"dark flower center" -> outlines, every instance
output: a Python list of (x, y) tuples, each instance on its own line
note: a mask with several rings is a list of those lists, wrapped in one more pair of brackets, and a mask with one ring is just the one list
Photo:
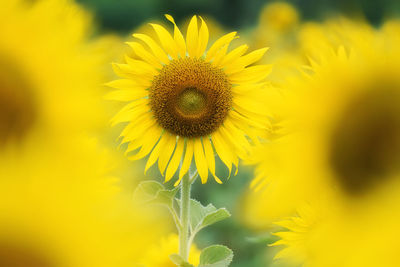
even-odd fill
[(358, 195), (366, 192), (391, 178), (395, 173), (400, 171), (400, 86), (386, 86), (382, 84), (379, 90), (374, 89), (367, 91), (352, 102), (348, 106), (333, 132), (331, 147), (331, 161), (333, 169), (339, 182), (345, 190), (347, 192), (352, 195)]
[(158, 123), (166, 130), (174, 134), (185, 137), (199, 137), (208, 135), (215, 131), (224, 121), (232, 105), (231, 85), (228, 81), (226, 74), (221, 70), (215, 67), (201, 59), (185, 58), (183, 59), (173, 60), (161, 69), (160, 74), (156, 76), (150, 89), (150, 101), (152, 110)]
[(0, 243), (0, 266), (9, 267), (50, 267), (54, 266), (38, 252), (31, 248), (24, 248), (13, 245), (6, 243)]
[(36, 117), (35, 108), (33, 101), (32, 92), (31, 88), (26, 81), (25, 76), (11, 65), (2, 59), (0, 54), (0, 147), (10, 141), (19, 141), (28, 133), (34, 122)]

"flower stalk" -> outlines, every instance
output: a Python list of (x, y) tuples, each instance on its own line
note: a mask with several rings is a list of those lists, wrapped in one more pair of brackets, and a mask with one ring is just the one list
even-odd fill
[(188, 261), (190, 244), (189, 243), (189, 233), (190, 211), (190, 198), (191, 182), (188, 174), (185, 174), (182, 179), (181, 184), (181, 196), (180, 223), (181, 225), (179, 233), (179, 255), (186, 261)]

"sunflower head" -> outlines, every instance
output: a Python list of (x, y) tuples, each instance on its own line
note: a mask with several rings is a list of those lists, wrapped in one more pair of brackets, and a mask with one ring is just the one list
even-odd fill
[[(380, 203), (382, 196), (398, 186), (400, 174), (399, 163), (400, 157), (400, 97), (399, 62), (400, 52), (397, 45), (396, 25), (386, 29), (388, 33), (368, 28), (361, 24), (357, 33), (355, 23), (347, 24), (340, 20), (336, 24), (319, 25), (322, 36), (318, 48), (309, 58), (309, 66), (301, 73), (285, 83), (285, 87), (291, 89), (285, 96), (281, 111), (286, 134), (270, 142), (260, 145), (253, 155), (259, 160), (253, 185), (266, 191), (259, 195), (265, 197), (259, 202), (261, 213), (263, 208), (273, 207), (262, 213), (262, 218), (275, 219), (275, 214), (282, 216), (290, 215), (299, 203), (313, 198), (317, 195), (334, 194), (337, 200), (347, 206), (359, 205), (365, 207), (369, 202)], [(319, 35), (315, 35), (310, 39), (301, 40), (311, 46)], [(338, 41), (346, 45), (337, 46)]]
[(132, 34), (138, 41), (128, 43), (134, 51), (133, 57), (126, 56), (126, 64), (114, 64), (115, 72), (124, 79), (113, 81), (108, 85), (120, 90), (109, 93), (109, 98), (122, 101), (129, 102), (113, 119), (114, 123), (129, 122), (122, 134), (122, 143), (129, 142), (127, 153), (137, 152), (130, 157), (137, 160), (150, 154), (146, 167), (146, 170), (158, 160), (159, 170), (166, 176), (166, 180), (170, 180), (181, 162), (179, 178), (186, 174), (193, 158), (203, 183), (207, 181), (209, 170), (218, 182), (222, 182), (215, 174), (215, 164), (214, 153), (218, 155), (231, 172), (232, 165), (238, 166), (238, 158), (246, 156), (250, 143), (248, 136), (257, 142), (257, 130), (265, 130), (268, 123), (268, 114), (263, 102), (267, 97), (265, 78), (269, 74), (270, 65), (250, 66), (262, 57), (266, 49), (260, 49), (246, 55), (247, 45), (242, 45), (228, 53), (228, 47), (231, 41), (237, 37), (235, 32), (226, 34), (220, 38), (207, 50), (209, 36), (207, 25), (200, 16), (201, 24), (198, 28), (198, 19), (195, 15), (189, 23), (185, 39), (171, 16), (166, 15), (167, 19), (174, 24), (174, 32), (172, 36), (162, 25), (150, 24), (160, 42), (145, 34)]
[(166, 130), (176, 135), (184, 137), (193, 138), (209, 135), (217, 129), (224, 121), (232, 105), (231, 85), (228, 80), (226, 75), (222, 70), (212, 66), (212, 64), (201, 59), (185, 58), (171, 61), (167, 66), (163, 67), (159, 74), (154, 78), (149, 96), (150, 100), (150, 104), (158, 123)]

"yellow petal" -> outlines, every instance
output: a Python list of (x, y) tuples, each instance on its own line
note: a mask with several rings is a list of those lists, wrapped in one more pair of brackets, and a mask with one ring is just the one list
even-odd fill
[(228, 45), (226, 45), (220, 49), (218, 53), (213, 59), (212, 64), (217, 67), (220, 66), (221, 63), (225, 56), (228, 49)]
[[(242, 132), (231, 124), (227, 119), (224, 123), (224, 125), (220, 127), (220, 132), (227, 144), (235, 150), (235, 155), (237, 155), (241, 158), (245, 158), (246, 155), (248, 151), (245, 149), (249, 149), (249, 144), (246, 138), (245, 137), (243, 132)], [(231, 127), (227, 127), (227, 124), (231, 125), (229, 126)]]
[(121, 64), (113, 63), (112, 66), (115, 73), (119, 76), (125, 78), (127, 78), (133, 81), (138, 85), (147, 87), (151, 86), (151, 82), (154, 75), (148, 72), (144, 72), (139, 70), (132, 67), (128, 64)]
[(256, 83), (264, 79), (268, 76), (271, 71), (271, 65), (256, 65), (258, 66), (253, 66), (246, 68), (240, 72), (233, 74), (229, 76), (229, 80), (233, 83), (239, 84), (242, 83)]
[(125, 157), (126, 156), (131, 152), (134, 151), (140, 147), (144, 145), (142, 144), (141, 140), (135, 139), (137, 140), (130, 141), (127, 148), (124, 153)]
[(120, 110), (111, 120), (112, 126), (113, 126), (118, 123), (122, 122), (133, 121), (133, 119), (132, 115), (139, 113), (145, 113), (149, 111), (149, 107), (147, 106), (148, 100), (149, 99), (140, 99), (128, 105)]
[(265, 182), (266, 179), (265, 178), (264, 174), (259, 174), (251, 181), (250, 185), (250, 189), (251, 188), (255, 191), (259, 191), (256, 189), (260, 189), (259, 185), (261, 185), (259, 184)]
[(167, 14), (165, 16), (168, 20), (174, 24), (174, 39), (177, 45), (181, 58), (185, 57), (186, 55), (186, 44), (183, 36), (181, 32), (175, 22), (172, 16), (171, 16)]
[(161, 69), (162, 68), (162, 64), (161, 64), (159, 59), (158, 59), (153, 55), (144, 49), (144, 47), (140, 44), (136, 42), (127, 42), (127, 43), (133, 50), (136, 55), (143, 60), (153, 66), (157, 68), (157, 69)]
[(168, 163), (171, 157), (175, 147), (176, 143), (176, 135), (168, 134), (170, 133), (165, 133), (164, 135), (166, 139), (165, 145), (161, 148), (162, 152), (159, 157), (158, 164), (159, 169), (161, 174), (163, 174)]
[(167, 137), (164, 136), (166, 135), (162, 135), (160, 140), (154, 148), (149, 157), (146, 164), (144, 173), (146, 174), (147, 170), (156, 162), (159, 157), (161, 150), (162, 146), (163, 148), (164, 146), (167, 141)]
[(175, 173), (179, 165), (182, 158), (182, 155), (184, 147), (184, 142), (183, 138), (179, 138), (177, 142), (177, 145), (174, 153), (169, 164), (168, 165), (165, 177), (165, 182), (168, 182), (172, 177)]
[(269, 48), (263, 48), (254, 51), (244, 56), (240, 57), (237, 61), (230, 65), (225, 67), (225, 73), (230, 74), (232, 74), (242, 70), (247, 66), (256, 62), (260, 60), (268, 49)]
[(184, 160), (183, 160), (179, 175), (179, 180), (188, 172), (190, 165), (192, 161), (193, 155), (193, 141), (192, 139), (188, 139), (186, 143), (186, 148)]
[(123, 135), (123, 138), (121, 142), (123, 143), (131, 141), (135, 139), (142, 138), (142, 135), (146, 129), (155, 125), (156, 125), (155, 121), (151, 119), (151, 118), (148, 113), (146, 113), (142, 115), (142, 116), (134, 118), (133, 122), (132, 122), (125, 128), (121, 134), (122, 137)]
[(220, 49), (224, 47), (225, 45), (229, 45), (230, 42), (235, 38), (236, 34), (236, 32), (231, 32), (221, 37), (216, 41), (214, 43), (207, 52), (206, 57), (206, 61), (211, 61)]
[(246, 125), (261, 129), (262, 129), (266, 128), (269, 124), (268, 120), (265, 120), (265, 124), (260, 123), (252, 120), (246, 117), (239, 113), (235, 110), (233, 110), (230, 114), (231, 117), (234, 122), (238, 125)]
[(200, 17), (201, 21), (201, 25), (200, 27), (198, 40), (197, 57), (199, 58), (203, 55), (207, 47), (209, 36), (208, 28), (205, 22), (202, 17)]
[(234, 49), (225, 56), (219, 65), (222, 69), (223, 68), (226, 66), (228, 66), (234, 61), (242, 55), (247, 51), (248, 47), (247, 45), (242, 45)]
[(207, 162), (205, 157), (202, 143), (200, 138), (196, 138), (194, 141), (194, 154), (196, 166), (198, 172), (200, 177), (203, 184), (207, 182), (208, 176), (208, 169)]
[[(149, 113), (150, 109), (142, 108), (136, 108), (134, 109), (126, 110), (125, 112), (119, 113), (115, 116), (112, 118), (111, 123), (112, 121), (112, 126), (114, 126), (119, 123), (124, 122), (130, 122), (134, 121), (138, 118), (140, 118), (146, 115), (146, 113)], [(152, 117), (148, 116), (149, 119), (152, 119), (150, 118)]]
[(147, 44), (152, 51), (153, 53), (159, 60), (165, 64), (169, 63), (169, 59), (166, 53), (161, 48), (152, 38), (147, 35), (143, 34), (133, 34), (133, 37), (137, 38), (141, 40)]
[[(145, 120), (142, 124), (139, 125), (139, 126), (135, 124), (131, 129), (131, 130), (123, 140), (122, 140), (121, 144), (127, 142), (125, 141), (129, 141), (129, 144), (125, 152), (125, 156), (126, 155), (133, 151), (140, 146), (145, 146), (148, 144), (143, 144), (143, 139), (145, 134), (149, 131), (157, 132), (155, 139), (158, 140), (161, 134), (161, 132), (160, 131), (156, 131), (157, 127), (155, 123), (152, 123)], [(153, 145), (154, 146), (155, 142)]]
[(130, 67), (131, 67), (133, 72), (136, 74), (145, 75), (149, 75), (153, 76), (158, 74), (159, 73), (155, 68), (155, 67), (145, 62), (145, 61), (134, 59), (129, 56), (125, 55), (125, 60)]
[(212, 135), (211, 139), (217, 153), (222, 162), (226, 165), (229, 171), (229, 177), (232, 169), (232, 160), (233, 162), (232, 154), (233, 152), (230, 147), (227, 146), (223, 140), (219, 132), (217, 131), (212, 134)]
[(233, 87), (232, 88), (232, 93), (241, 95), (242, 96), (248, 96), (249, 94), (253, 95), (250, 97), (255, 97), (259, 96), (259, 93), (266, 90), (263, 89), (266, 88), (267, 88), (268, 83), (266, 82), (262, 82), (260, 83), (244, 84), (240, 84)]
[(203, 144), (208, 167), (211, 173), (215, 179), (218, 183), (222, 183), (222, 182), (215, 174), (215, 157), (211, 142), (209, 138), (208, 137), (204, 137), (206, 138), (203, 138)]
[(162, 132), (161, 128), (157, 127), (150, 128), (143, 137), (142, 135), (142, 144), (143, 144), (139, 152), (136, 154), (132, 156), (128, 157), (128, 159), (133, 160), (137, 160), (142, 158), (148, 155), (160, 138)]
[(265, 120), (265, 116), (261, 114), (250, 111), (234, 103), (233, 106), (234, 110), (239, 113), (244, 117), (245, 117), (249, 118), (249, 120), (253, 121), (259, 124), (264, 125), (266, 124)]
[(105, 99), (110, 100), (120, 101), (125, 102), (134, 100), (142, 98), (147, 96), (148, 94), (147, 90), (115, 90), (106, 94)]
[(138, 85), (135, 81), (128, 79), (118, 79), (120, 80), (115, 80), (107, 83), (104, 85), (111, 87), (111, 88), (120, 89), (125, 90), (123, 89), (138, 90), (143, 90), (147, 88), (147, 87), (142, 85)]
[(172, 58), (177, 59), (178, 57), (178, 49), (175, 42), (174, 41), (170, 34), (165, 28), (160, 25), (156, 24), (150, 24), (153, 28), (157, 35), (164, 49)]
[(189, 24), (187, 31), (186, 39), (187, 49), (190, 57), (196, 57), (197, 53), (198, 43), (199, 36), (198, 35), (197, 16), (193, 16)]
[(244, 110), (248, 111), (245, 113), (249, 114), (253, 114), (256, 116), (264, 116), (263, 121), (267, 119), (264, 118), (269, 115), (269, 111), (263, 102), (255, 101), (251, 98), (245, 96), (241, 96), (233, 99), (233, 107), (235, 108), (240, 107), (240, 110)]

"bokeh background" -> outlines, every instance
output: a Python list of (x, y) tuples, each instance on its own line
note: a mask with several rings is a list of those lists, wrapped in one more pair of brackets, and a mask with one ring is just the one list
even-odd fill
[[(265, 6), (275, 1), (255, 0), (147, 0), (142, 1), (134, 0), (79, 0), (86, 8), (92, 11), (96, 19), (99, 33), (117, 33), (124, 37), (150, 21), (164, 21), (163, 15), (167, 13), (173, 15), (179, 25), (184, 25), (186, 20), (194, 14), (199, 14), (208, 18), (207, 24), (212, 18), (218, 27), (225, 30), (236, 30), (245, 36), (250, 34), (259, 24), (260, 12)], [(194, 186), (193, 197), (197, 199), (204, 204), (212, 203), (217, 207), (225, 207), (232, 212), (232, 218), (208, 228), (197, 237), (196, 244), (201, 248), (213, 244), (222, 244), (228, 246), (236, 253), (231, 267), (278, 266), (271, 261), (278, 249), (267, 246), (275, 240), (269, 233), (270, 229), (250, 227), (241, 211), (245, 202), (244, 199), (253, 175), (251, 168), (242, 165), (239, 174), (231, 177), (222, 186), (212, 182), (202, 185), (198, 182)], [(372, 25), (378, 26), (386, 19), (400, 16), (400, 1), (392, 0), (296, 0), (294, 1), (286, 1), (296, 8), (301, 21), (320, 21), (341, 14), (352, 18), (368, 20)], [(158, 177), (159, 181), (163, 180), (154, 167), (144, 179)], [(128, 180), (128, 191), (133, 189), (134, 185), (130, 185)], [(226, 177), (228, 173), (220, 173), (220, 177)], [(220, 166), (219, 170), (223, 172), (224, 168)]]
[[(165, 13), (171, 14), (178, 22), (183, 20), (194, 14), (199, 14), (211, 16), (220, 23), (229, 29), (241, 29), (257, 25), (260, 10), (264, 5), (274, 1), (256, 0), (157, 0), (120, 0), (116, 1), (112, 0), (78, 0), (83, 4), (94, 11), (102, 30), (107, 31), (117, 31), (123, 33), (127, 33), (144, 22), (151, 20), (162, 20)], [(308, 20), (320, 20), (336, 14), (344, 14), (350, 16), (365, 16), (372, 24), (378, 24), (386, 17), (396, 16), (400, 14), (400, 1), (392, 0), (383, 0), (379, 1), (369, 0), (296, 0), (292, 1), (286, 1), (297, 8), (303, 19)]]

